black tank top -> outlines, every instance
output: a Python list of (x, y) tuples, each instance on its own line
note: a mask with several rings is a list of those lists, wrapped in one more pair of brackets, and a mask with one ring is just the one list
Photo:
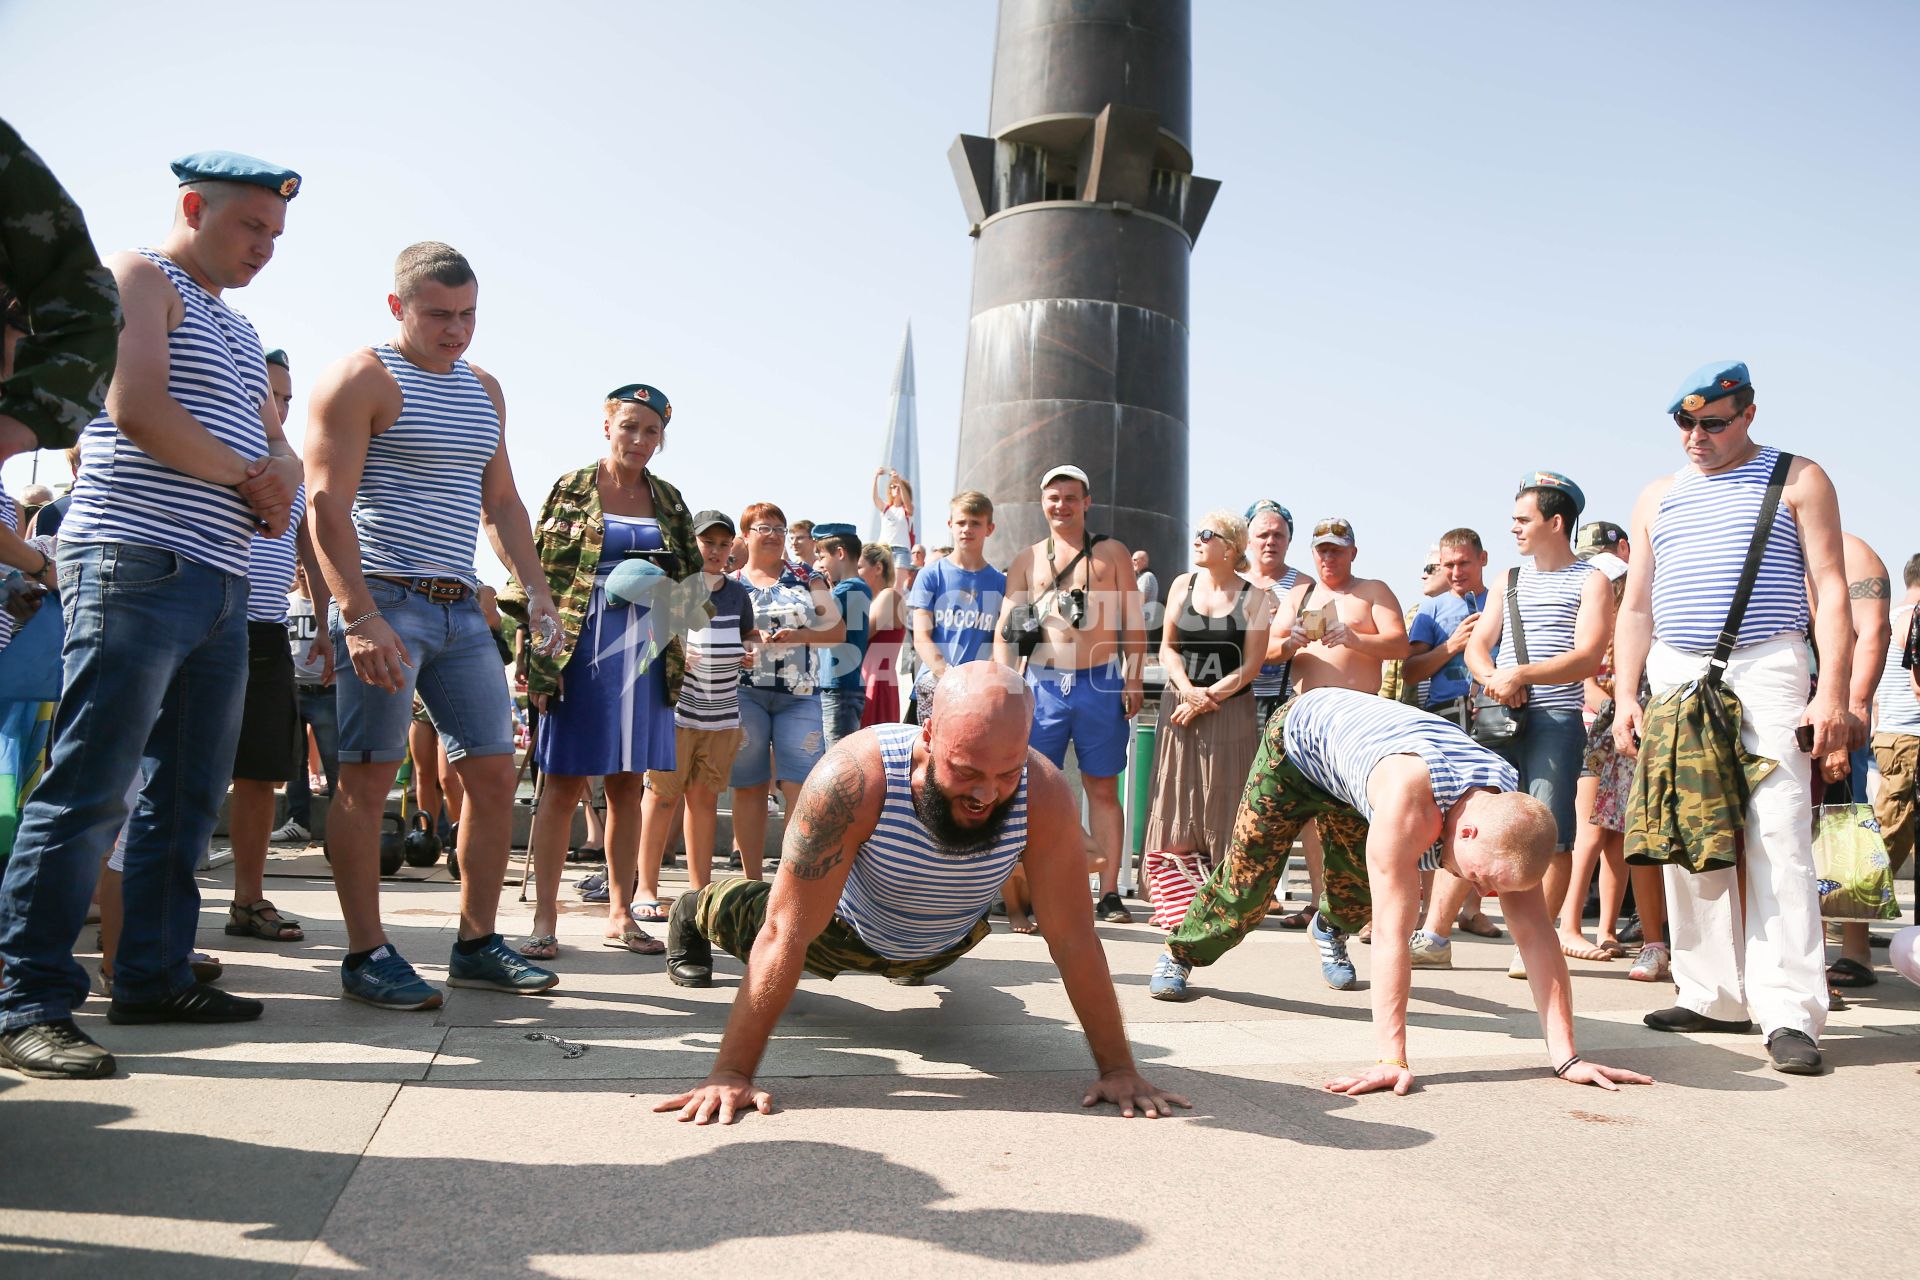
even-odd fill
[[(1176, 619), (1176, 647), (1189, 682), (1197, 688), (1209, 688), (1239, 669), (1244, 661), (1246, 629), (1244, 607), (1249, 585), (1244, 581), (1227, 616), (1214, 617), (1198, 613), (1193, 604), (1193, 588), (1198, 575), (1189, 575), (1189, 592)], [(1251, 684), (1230, 696), (1239, 697), (1251, 691)]]

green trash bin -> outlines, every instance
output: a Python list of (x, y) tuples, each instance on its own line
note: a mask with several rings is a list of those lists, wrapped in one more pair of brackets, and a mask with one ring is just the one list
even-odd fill
[(1133, 748), (1128, 767), (1129, 775), (1128, 793), (1131, 819), (1127, 849), (1130, 864), (1137, 866), (1144, 849), (1145, 835), (1151, 801), (1154, 754), (1157, 735), (1157, 723), (1142, 716), (1135, 722)]

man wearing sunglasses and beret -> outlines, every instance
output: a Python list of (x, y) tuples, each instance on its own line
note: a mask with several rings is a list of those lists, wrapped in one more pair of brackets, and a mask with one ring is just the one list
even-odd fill
[[(1694, 872), (1676, 864), (1665, 867), (1678, 999), (1674, 1007), (1646, 1015), (1648, 1026), (1671, 1032), (1745, 1032), (1758, 1019), (1775, 1069), (1798, 1075), (1822, 1069), (1817, 1044), (1828, 1010), (1819, 901), (1811, 856), (1812, 759), (1847, 746), (1853, 727), (1847, 705), (1852, 639), (1837, 496), (1828, 474), (1809, 459), (1792, 456), (1779, 503), (1767, 510), (1768, 488), (1782, 451), (1751, 439), (1756, 397), (1745, 363), (1718, 361), (1687, 377), (1669, 407), (1688, 465), (1644, 489), (1632, 518), (1630, 564), (1616, 634), (1616, 743), (1623, 753), (1637, 754), (1649, 714), (1633, 696), (1645, 671), (1656, 699), (1707, 675), (1726, 627), (1732, 645), (1719, 679), (1740, 700), (1742, 748), (1757, 758), (1748, 776), (1771, 764), (1753, 788), (1741, 822), (1722, 819), (1744, 833), (1742, 866)], [(1756, 523), (1772, 519), (1749, 600), (1737, 618), (1731, 616)], [(1809, 616), (1825, 666), (1817, 694), (1809, 701)], [(1668, 762), (1651, 755), (1641, 763), (1642, 774)]]

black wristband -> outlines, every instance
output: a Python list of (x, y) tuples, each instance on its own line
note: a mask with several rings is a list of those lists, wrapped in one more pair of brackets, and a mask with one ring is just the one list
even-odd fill
[(1559, 1078), (1564, 1078), (1567, 1071), (1583, 1060), (1576, 1053), (1554, 1070), (1554, 1074)]

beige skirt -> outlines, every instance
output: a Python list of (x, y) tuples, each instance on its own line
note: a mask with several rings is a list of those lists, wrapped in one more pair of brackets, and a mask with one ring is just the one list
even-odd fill
[(1170, 685), (1160, 700), (1149, 818), (1145, 832), (1145, 850), (1203, 851), (1217, 862), (1225, 855), (1259, 740), (1254, 698), (1248, 692), (1232, 698), (1219, 709), (1183, 726), (1172, 725), (1169, 718), (1180, 700)]

